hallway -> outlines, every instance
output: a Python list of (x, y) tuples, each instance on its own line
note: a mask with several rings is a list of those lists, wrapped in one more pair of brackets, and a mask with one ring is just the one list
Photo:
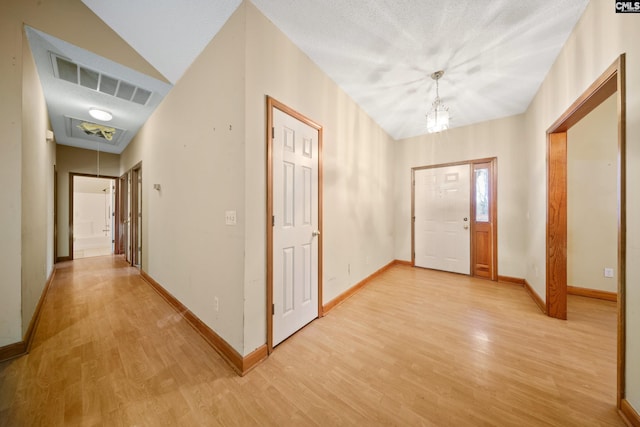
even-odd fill
[(238, 377), (223, 359), (120, 257), (99, 257), (60, 263), (44, 306), (30, 355), (0, 364), (0, 426), (63, 425), (173, 425), (439, 425), (560, 425), (565, 426), (624, 425), (615, 410), (616, 314), (615, 303), (570, 296), (568, 322), (545, 318), (521, 287), (397, 265), (378, 277), (363, 290), (277, 347), (268, 359), (244, 377)]

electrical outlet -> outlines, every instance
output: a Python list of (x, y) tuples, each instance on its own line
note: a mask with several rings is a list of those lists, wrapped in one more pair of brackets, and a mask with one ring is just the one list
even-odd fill
[(218, 312), (219, 310), (219, 301), (218, 297), (214, 297), (214, 302), (215, 312)]
[(614, 269), (612, 268), (604, 268), (604, 277), (609, 278), (613, 278), (614, 276)]

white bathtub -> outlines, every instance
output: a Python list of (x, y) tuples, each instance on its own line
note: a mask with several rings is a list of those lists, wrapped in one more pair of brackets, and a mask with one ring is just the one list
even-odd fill
[(104, 233), (97, 235), (82, 236), (74, 237), (74, 258), (80, 258), (96, 256), (108, 255), (112, 253), (112, 244), (110, 235), (105, 236)]

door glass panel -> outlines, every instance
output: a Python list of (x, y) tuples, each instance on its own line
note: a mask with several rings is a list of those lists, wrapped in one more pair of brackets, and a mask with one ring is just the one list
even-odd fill
[(476, 209), (475, 216), (476, 222), (489, 222), (489, 168), (475, 169), (475, 203)]

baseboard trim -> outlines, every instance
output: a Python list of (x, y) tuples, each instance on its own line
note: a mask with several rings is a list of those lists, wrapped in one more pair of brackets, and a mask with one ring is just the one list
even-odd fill
[(39, 323), (41, 311), (45, 300), (56, 273), (56, 268), (54, 266), (48, 278), (28, 327), (22, 341), (4, 346), (0, 348), (0, 362), (2, 362), (25, 355), (30, 351), (33, 340), (38, 323)]
[(615, 302), (617, 302), (617, 293), (613, 292), (598, 290), (572, 286), (567, 286), (567, 293), (571, 295), (581, 296)]
[(26, 344), (23, 340), (18, 342), (0, 347), (0, 363), (9, 360), (19, 357), (27, 353), (26, 350)]
[(399, 260), (395, 260), (394, 259), (393, 264), (396, 265), (413, 266), (413, 265), (412, 261)]
[(56, 259), (56, 263), (70, 261), (72, 260), (72, 257), (70, 256), (61, 256)]
[(143, 270), (140, 271), (141, 276), (169, 305), (185, 319), (190, 326), (194, 328), (209, 345), (228, 362), (232, 369), (242, 377), (266, 358), (267, 354), (267, 347), (264, 345), (245, 357), (243, 357), (230, 345), (183, 304), (147, 273)]
[(640, 427), (640, 416), (638, 413), (630, 404), (626, 399), (622, 399), (620, 407), (619, 412), (622, 418), (631, 426), (636, 427)]
[(506, 276), (502, 276), (498, 275), (498, 281), (501, 282), (513, 284), (523, 286), (525, 285), (525, 280), (521, 278)]
[(525, 278), (524, 281), (524, 288), (534, 301), (542, 312), (544, 314), (546, 314), (546, 305), (544, 301), (542, 299), (526, 280)]
[(323, 305), (322, 312), (322, 316), (326, 315), (331, 310), (355, 294), (365, 286), (373, 279), (381, 274), (395, 265), (406, 265), (411, 266), (411, 263), (406, 261), (395, 260), (392, 261), (353, 286), (327, 303)]
[(264, 344), (243, 358), (242, 365), (242, 376), (246, 375), (246, 374), (257, 366), (268, 357), (268, 349), (266, 344)]
[(54, 266), (50, 275), (49, 276), (37, 305), (33, 316), (31, 320), (23, 341), (25, 342), (25, 352), (27, 353), (30, 351), (35, 333), (35, 331), (39, 323), (41, 315), (41, 311), (43, 306), (56, 273), (56, 267)]

